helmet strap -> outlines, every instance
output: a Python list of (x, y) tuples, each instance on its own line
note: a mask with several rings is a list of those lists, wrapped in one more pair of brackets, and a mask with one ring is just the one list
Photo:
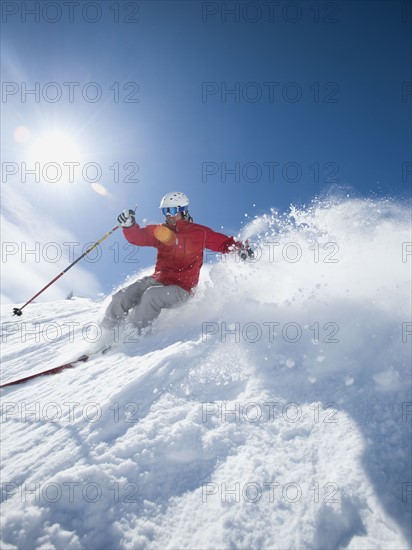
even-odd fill
[(193, 222), (193, 218), (190, 215), (188, 211), (183, 211), (182, 214), (182, 219), (183, 219), (189, 222)]

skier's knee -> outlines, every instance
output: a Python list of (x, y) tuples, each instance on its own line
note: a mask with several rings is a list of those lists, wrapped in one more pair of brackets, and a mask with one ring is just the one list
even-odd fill
[(141, 303), (140, 305), (144, 307), (144, 306), (148, 306), (152, 308), (160, 311), (161, 308), (164, 307), (162, 301), (158, 295), (155, 291), (156, 287), (152, 287), (147, 289), (144, 293), (142, 297)]

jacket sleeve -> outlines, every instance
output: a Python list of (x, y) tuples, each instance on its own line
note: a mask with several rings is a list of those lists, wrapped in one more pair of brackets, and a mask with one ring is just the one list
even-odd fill
[(205, 227), (206, 234), (205, 247), (210, 250), (223, 253), (228, 253), (241, 247), (241, 243), (237, 241), (232, 237), (228, 237), (228, 236), (214, 231), (209, 228)]
[(159, 242), (154, 235), (154, 231), (157, 226), (151, 225), (142, 228), (137, 223), (131, 227), (127, 228), (123, 228), (123, 233), (127, 241), (134, 245), (143, 246), (152, 246), (157, 248), (159, 246)]

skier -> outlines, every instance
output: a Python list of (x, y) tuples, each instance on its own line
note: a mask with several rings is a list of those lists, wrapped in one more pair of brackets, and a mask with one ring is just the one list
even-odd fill
[(216, 232), (205, 226), (194, 223), (188, 211), (189, 199), (183, 192), (169, 192), (161, 199), (160, 207), (165, 218), (165, 223), (140, 227), (136, 222), (134, 210), (124, 210), (117, 218), (118, 223), (122, 226), (124, 235), (129, 243), (140, 246), (151, 246), (157, 248), (158, 253), (154, 273), (150, 276), (144, 277), (113, 295), (102, 322), (102, 327), (108, 331), (114, 328), (128, 313), (133, 308), (133, 321), (139, 333), (156, 319), (163, 308), (173, 308), (185, 303), (198, 283), (200, 271), (203, 263), (203, 250), (208, 249), (216, 252), (227, 253), (237, 250), (243, 260), (253, 256), (253, 252), (247, 243), (237, 242), (234, 238)]

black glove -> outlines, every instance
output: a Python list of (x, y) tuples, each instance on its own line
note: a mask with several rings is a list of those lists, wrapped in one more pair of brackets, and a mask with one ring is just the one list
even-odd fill
[(135, 223), (135, 211), (131, 210), (124, 210), (117, 218), (117, 222), (123, 227), (127, 228), (133, 226)]
[(246, 242), (242, 243), (240, 248), (239, 249), (238, 253), (240, 257), (243, 261), (254, 258), (254, 253), (247, 240)]

